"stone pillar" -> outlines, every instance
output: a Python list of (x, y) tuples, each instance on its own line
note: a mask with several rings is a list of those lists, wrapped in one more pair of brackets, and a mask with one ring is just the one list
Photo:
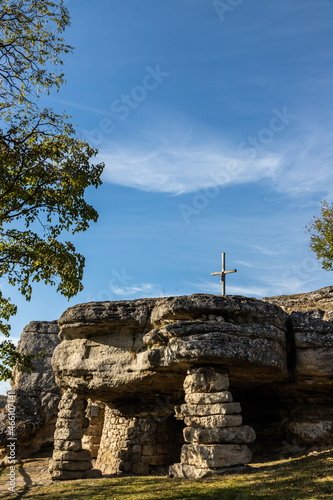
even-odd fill
[(49, 470), (53, 480), (62, 480), (86, 478), (101, 477), (101, 472), (96, 470), (92, 470), (91, 456), (90, 451), (82, 449), (82, 439), (85, 428), (89, 425), (89, 421), (85, 416), (86, 401), (83, 395), (74, 393), (68, 389), (62, 396), (59, 406), (59, 410), (54, 437), (54, 450)]
[(225, 473), (225, 467), (247, 464), (251, 461), (252, 455), (245, 443), (253, 442), (256, 436), (254, 430), (250, 427), (242, 425), (241, 408), (239, 403), (233, 402), (232, 395), (228, 392), (229, 384), (228, 375), (226, 371), (218, 367), (203, 366), (189, 369), (184, 382), (185, 398), (186, 404), (181, 405), (179, 417), (183, 418), (186, 426), (183, 432), (184, 439), (187, 444), (183, 445), (181, 453), (181, 462), (170, 467), (169, 472), (171, 476), (193, 479), (206, 477), (210, 475)]

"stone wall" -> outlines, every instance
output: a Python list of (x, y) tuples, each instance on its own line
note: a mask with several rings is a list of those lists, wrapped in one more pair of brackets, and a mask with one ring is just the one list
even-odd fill
[(89, 450), (92, 458), (96, 459), (97, 457), (103, 432), (105, 415), (105, 404), (99, 401), (94, 402), (89, 399), (88, 400), (86, 412), (86, 417), (88, 420), (88, 427), (84, 431), (82, 439), (82, 448)]
[(179, 456), (180, 452), (181, 434), (174, 417), (161, 412), (159, 407), (148, 410), (146, 405), (140, 405), (130, 409), (131, 404), (125, 404), (127, 411), (124, 410), (124, 405), (111, 404), (107, 405), (102, 439), (95, 467), (101, 470), (103, 474), (111, 474), (130, 473), (144, 475), (155, 473), (167, 472), (167, 467), (175, 461), (175, 457)]

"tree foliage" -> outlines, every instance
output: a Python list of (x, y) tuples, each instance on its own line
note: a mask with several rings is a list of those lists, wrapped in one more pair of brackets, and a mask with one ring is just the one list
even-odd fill
[[(72, 242), (66, 240), (66, 235), (86, 230), (98, 217), (96, 210), (84, 200), (85, 190), (90, 186), (99, 187), (103, 164), (92, 164), (91, 160), (98, 153), (89, 144), (77, 138), (67, 116), (55, 114), (51, 109), (39, 109), (38, 96), (42, 90), (49, 92), (52, 87), (58, 88), (63, 80), (63, 74), (54, 72), (53, 67), (62, 63), (61, 56), (71, 50), (59, 35), (69, 23), (69, 15), (61, 0), (57, 2), (36, 0), (0, 1), (1, 8), (0, 21), (0, 264), (0, 277), (17, 288), (28, 301), (31, 297), (33, 283), (41, 281), (57, 287), (57, 291), (69, 298), (77, 294), (82, 288), (84, 257), (77, 252)], [(8, 379), (12, 367), (31, 369), (33, 356), (25, 356), (18, 353), (10, 339), (0, 343), (0, 379)], [(16, 306), (0, 291), (0, 331), (8, 338), (10, 329), (8, 322), (11, 316), (16, 313)]]
[(60, 35), (69, 23), (69, 14), (62, 1), (56, 2), (46, 0), (1, 0), (0, 27), (0, 83), (1, 105), (2, 110), (14, 108), (16, 114), (19, 106), (23, 105), (21, 109), (25, 110), (33, 104), (33, 98), (38, 96), (41, 91), (48, 91), (54, 86), (58, 88), (63, 82), (64, 74), (56, 71), (56, 66), (63, 64), (62, 56), (73, 49), (64, 43), (64, 39)]
[(330, 204), (326, 201), (322, 201), (321, 216), (319, 217), (314, 217), (309, 226), (307, 227), (310, 234), (310, 247), (315, 253), (317, 257), (321, 261), (323, 269), (330, 271), (333, 270), (333, 204)]

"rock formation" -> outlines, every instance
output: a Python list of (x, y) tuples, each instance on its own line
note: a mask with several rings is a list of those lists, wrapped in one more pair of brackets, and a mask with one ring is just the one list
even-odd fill
[[(51, 322), (31, 322), (23, 330), (18, 346), (19, 353), (43, 353), (43, 356), (33, 362), (35, 369), (33, 373), (22, 373), (14, 370), (11, 384), (15, 394), (15, 408), (16, 424), (15, 429), (17, 440), (17, 457), (22, 458), (28, 457), (43, 446), (53, 443), (53, 437), (57, 415), (57, 410), (61, 395), (61, 390), (55, 382), (51, 364), (51, 359), (54, 349), (59, 343), (58, 335), (59, 331), (57, 321)], [(5, 458), (7, 450), (7, 413), (5, 408), (0, 414), (0, 461)]]
[[(59, 320), (61, 342), (54, 351), (53, 366), (57, 382), (66, 394), (81, 400), (89, 398), (97, 404), (105, 403), (104, 423), (95, 468), (107, 474), (129, 473), (146, 474), (166, 469), (171, 464), (170, 474), (188, 477), (202, 477), (212, 472), (219, 473), (226, 466), (249, 462), (251, 455), (248, 445), (255, 455), (276, 448), (296, 453), (309, 447), (332, 444), (333, 334), (329, 311), (311, 310), (288, 314), (280, 307), (266, 301), (236, 296), (222, 297), (204, 294), (190, 296), (81, 304), (68, 309)], [(63, 437), (60, 444), (56, 443), (53, 463), (51, 469), (54, 478), (85, 477), (91, 473), (92, 460), (68, 458), (65, 441), (73, 438)], [(89, 425), (82, 413), (74, 418), (72, 408), (67, 408), (56, 425), (63, 429), (80, 428), (76, 451), (80, 454), (84, 448), (85, 436), (90, 434)], [(217, 374), (229, 374), (230, 389), (200, 386), (198, 375), (204, 370)], [(258, 439), (252, 445), (254, 434), (253, 427)], [(232, 395), (239, 404), (231, 400)]]
[(312, 292), (290, 295), (286, 295), (264, 298), (262, 300), (278, 305), (288, 313), (298, 310), (305, 310), (318, 309), (329, 312), (329, 311), (333, 312), (333, 286), (328, 286)]
[[(50, 468), (53, 479), (66, 479), (125, 473), (138, 474), (168, 473), (180, 477), (204, 477), (225, 472), (226, 467), (249, 463), (252, 455), (256, 458), (272, 457), (272, 453), (295, 455), (308, 449), (333, 445), (333, 286), (309, 294), (260, 300), (236, 296), (223, 297), (205, 294), (168, 298), (80, 304), (66, 310), (57, 323), (30, 323), (23, 333), (19, 348), (25, 352), (54, 349), (52, 364), (57, 386), (52, 376), (49, 360), (45, 358), (36, 364), (37, 372), (31, 375), (14, 373), (14, 386), (20, 399), (19, 434), (22, 455), (26, 456), (53, 439), (58, 402), (61, 397), (54, 439), (54, 453)], [(58, 324), (60, 344), (57, 339)]]

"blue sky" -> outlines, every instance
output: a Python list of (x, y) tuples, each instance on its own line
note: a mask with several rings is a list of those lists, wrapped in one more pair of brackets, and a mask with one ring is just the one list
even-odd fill
[(31, 303), (25, 303), (15, 291), (2, 282), (2, 287), (19, 305), (18, 315), (12, 321), (14, 339), (30, 320), (56, 320), (68, 306), (91, 300), (114, 300), (199, 293), (220, 293), (219, 278), (209, 274), (220, 270), (220, 253), (227, 252), (227, 268), (237, 268), (238, 273), (227, 278), (227, 293), (258, 297), (311, 291), (332, 284), (332, 273), (323, 271), (308, 247), (309, 238), (304, 228), (320, 210), (320, 200), (332, 201), (333, 119), (332, 115), (333, 5), (332, 0), (222, 0), (68, 0), (66, 4), (71, 14), (72, 24), (65, 34), (67, 42), (75, 47), (75, 52), (66, 58), (64, 70), (68, 83), (58, 92), (42, 100), (48, 106), (71, 115), (79, 134), (100, 150), (98, 159), (106, 162), (103, 187), (87, 191), (87, 197), (100, 213), (99, 222), (74, 239), (77, 249), (86, 256), (85, 290), (70, 302), (44, 286), (37, 287)]

